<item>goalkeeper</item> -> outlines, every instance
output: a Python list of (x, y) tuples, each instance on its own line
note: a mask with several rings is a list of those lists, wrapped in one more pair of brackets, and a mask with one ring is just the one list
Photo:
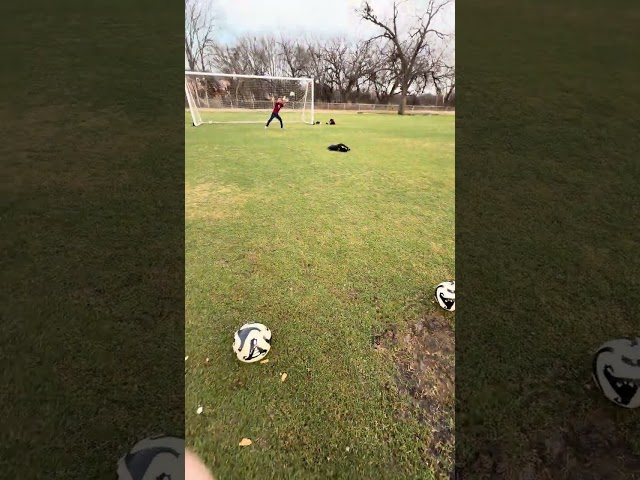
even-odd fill
[(279, 115), (279, 111), (283, 108), (285, 104), (285, 100), (279, 97), (277, 99), (270, 117), (267, 123), (266, 124), (265, 129), (269, 127), (269, 125), (273, 119), (277, 119), (280, 123), (282, 129), (284, 128), (282, 119)]

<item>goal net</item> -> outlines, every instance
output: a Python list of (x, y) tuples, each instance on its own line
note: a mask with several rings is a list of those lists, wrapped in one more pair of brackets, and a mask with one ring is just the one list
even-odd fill
[(285, 102), (285, 107), (279, 112), (284, 122), (301, 122), (314, 125), (314, 99), (313, 78), (294, 78), (195, 72), (185, 71), (185, 105), (190, 114), (193, 125), (228, 123), (266, 123), (277, 99), (282, 98)]

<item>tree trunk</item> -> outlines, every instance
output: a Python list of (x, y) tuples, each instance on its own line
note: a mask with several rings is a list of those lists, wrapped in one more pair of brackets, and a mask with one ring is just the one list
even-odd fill
[(399, 102), (398, 114), (400, 115), (404, 115), (405, 111), (407, 92), (407, 88), (403, 86), (401, 90), (400, 103)]
[(445, 103), (448, 103), (451, 96), (455, 88), (455, 85), (452, 85), (448, 90), (444, 100)]

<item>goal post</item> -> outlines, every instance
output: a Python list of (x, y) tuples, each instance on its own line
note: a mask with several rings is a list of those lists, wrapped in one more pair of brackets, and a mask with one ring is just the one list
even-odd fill
[(185, 111), (189, 111), (193, 125), (233, 123), (266, 123), (277, 99), (282, 98), (286, 104), (280, 113), (285, 122), (298, 122), (314, 125), (314, 78), (281, 77), (185, 71)]

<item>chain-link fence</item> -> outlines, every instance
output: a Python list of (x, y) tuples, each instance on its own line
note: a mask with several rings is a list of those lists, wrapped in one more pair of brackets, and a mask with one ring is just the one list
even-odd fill
[[(356, 111), (371, 112), (397, 112), (398, 108), (398, 105), (392, 104), (376, 104), (354, 103), (337, 103), (315, 102), (314, 106), (316, 110)], [(454, 112), (456, 107), (436, 105), (431, 106), (405, 105), (405, 112), (411, 112), (422, 113), (442, 111)]]

